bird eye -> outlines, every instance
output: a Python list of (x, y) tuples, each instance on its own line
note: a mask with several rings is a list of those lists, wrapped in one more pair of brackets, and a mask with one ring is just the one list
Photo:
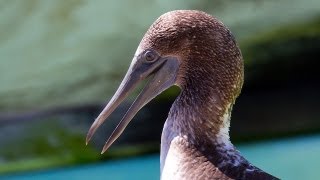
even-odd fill
[(157, 54), (154, 52), (149, 50), (145, 52), (144, 56), (146, 60), (147, 61), (151, 62), (157, 59)]

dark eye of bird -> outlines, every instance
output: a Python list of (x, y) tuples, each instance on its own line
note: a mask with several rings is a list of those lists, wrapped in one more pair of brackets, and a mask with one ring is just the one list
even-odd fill
[(150, 62), (156, 60), (157, 58), (157, 56), (155, 52), (149, 50), (147, 51), (146, 51), (144, 55), (147, 62), (148, 61)]

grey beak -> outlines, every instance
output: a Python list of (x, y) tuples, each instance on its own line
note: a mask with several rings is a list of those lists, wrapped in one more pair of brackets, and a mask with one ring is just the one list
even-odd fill
[(179, 62), (176, 58), (172, 57), (162, 57), (158, 58), (155, 62), (151, 63), (146, 61), (138, 56), (138, 58), (135, 58), (130, 66), (128, 71), (118, 89), (112, 98), (100, 114), (96, 119), (89, 130), (86, 140), (87, 145), (93, 135), (99, 127), (106, 119), (133, 90), (137, 85), (141, 81), (151, 76), (154, 76), (147, 84), (131, 106), (113, 132), (107, 141), (103, 148), (102, 153), (104, 153), (121, 134), (132, 119), (138, 111), (155, 97), (162, 92), (170, 87), (175, 84), (178, 70), (179, 66)]

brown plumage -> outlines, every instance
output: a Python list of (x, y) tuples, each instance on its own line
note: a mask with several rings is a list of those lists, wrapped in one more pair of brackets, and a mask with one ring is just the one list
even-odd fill
[[(157, 19), (146, 33), (139, 46), (143, 49), (154, 49), (162, 56), (177, 56), (181, 63), (180, 68), (178, 73), (177, 84), (181, 89), (192, 93), (185, 96), (185, 105), (194, 106), (212, 106), (208, 102), (207, 98), (214, 94), (217, 102), (220, 108), (215, 110), (218, 115), (222, 116), (226, 110), (226, 106), (234, 103), (235, 99), (239, 94), (243, 83), (243, 63), (241, 53), (237, 46), (233, 36), (227, 28), (217, 19), (203, 12), (187, 10), (175, 11), (169, 12), (161, 16)], [(213, 127), (217, 133), (220, 122), (217, 118), (217, 126)]]
[(154, 77), (139, 96), (111, 136), (105, 146), (103, 152), (116, 140), (137, 111), (153, 98), (167, 88), (175, 84), (181, 88), (181, 92), (174, 103), (164, 126), (161, 142), (161, 179), (278, 179), (250, 164), (236, 149), (229, 140), (229, 126), (232, 107), (241, 90), (244, 73), (242, 56), (233, 36), (229, 30), (217, 19), (203, 12), (191, 10), (179, 10), (166, 13), (158, 18), (147, 31), (141, 42), (131, 65), (121, 85), (112, 99), (91, 127), (87, 139), (87, 143), (95, 131), (114, 109), (127, 95), (135, 85), (139, 81), (153, 75)]

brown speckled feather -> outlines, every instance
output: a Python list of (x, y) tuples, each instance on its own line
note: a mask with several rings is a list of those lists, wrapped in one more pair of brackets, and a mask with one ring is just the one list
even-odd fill
[(147, 32), (141, 42), (139, 48), (144, 49), (152, 49), (158, 52), (162, 57), (169, 56), (173, 56), (178, 58), (180, 62), (180, 67), (176, 84), (181, 88), (181, 92), (174, 103), (171, 109), (163, 130), (161, 149), (161, 165), (162, 179), (278, 179), (252, 165), (244, 158), (239, 153), (229, 140), (229, 124), (231, 110), (233, 105), (241, 90), (244, 75), (242, 58), (241, 53), (230, 31), (217, 19), (203, 12), (188, 10), (180, 10), (166, 13), (158, 18), (153, 24)]

